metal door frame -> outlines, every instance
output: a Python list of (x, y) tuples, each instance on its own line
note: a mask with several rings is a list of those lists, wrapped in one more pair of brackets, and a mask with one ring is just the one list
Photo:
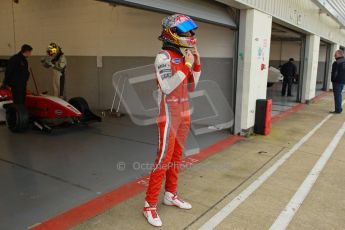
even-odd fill
[(298, 85), (297, 95), (296, 98), (296, 102), (301, 103), (302, 103), (303, 87), (304, 74), (305, 62), (306, 41), (306, 36), (304, 35), (301, 40), (300, 58), (299, 74)]

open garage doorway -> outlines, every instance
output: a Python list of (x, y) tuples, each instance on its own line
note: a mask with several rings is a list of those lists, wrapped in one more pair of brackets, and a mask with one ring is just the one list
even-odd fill
[[(297, 104), (301, 101), (301, 92), (302, 88), (300, 83), (302, 78), (303, 68), (303, 62), (305, 42), (305, 35), (282, 26), (275, 23), (272, 23), (272, 30), (270, 56), (267, 89), (267, 98), (271, 98), (273, 102), (272, 115), (275, 115), (287, 110)], [(286, 94), (282, 97), (283, 77), (280, 71), (282, 66), (289, 61), (292, 57), (293, 63), (296, 67), (296, 76), (292, 80), (291, 96), (288, 96), (288, 89), (286, 89)]]
[(315, 95), (317, 96), (318, 95), (327, 90), (328, 75), (329, 69), (329, 64), (331, 55), (330, 53), (331, 51), (331, 45), (325, 41), (321, 40), (320, 43), (319, 55), (318, 68), (317, 74), (316, 91)]

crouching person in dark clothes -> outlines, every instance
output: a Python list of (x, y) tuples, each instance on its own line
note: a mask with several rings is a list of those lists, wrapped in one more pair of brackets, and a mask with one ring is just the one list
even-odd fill
[(25, 102), (27, 83), (30, 74), (28, 68), (28, 63), (27, 58), (31, 56), (33, 48), (29, 45), (25, 44), (21, 47), (21, 51), (10, 58), (7, 64), (6, 68), (4, 81), (2, 86), (10, 86), (12, 91), (13, 99), (13, 103), (24, 105)]

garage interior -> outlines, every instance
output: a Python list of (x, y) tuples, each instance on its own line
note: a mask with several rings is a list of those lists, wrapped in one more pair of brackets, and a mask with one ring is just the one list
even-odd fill
[[(272, 82), (268, 79), (267, 98), (271, 98), (273, 101), (273, 110), (272, 115), (274, 115), (287, 110), (301, 102), (301, 83), (303, 80), (303, 66), (305, 39), (305, 35), (286, 27), (280, 25), (276, 23), (272, 23), (272, 33), (269, 65), (279, 70), (280, 66), (287, 62), (292, 57), (297, 68), (297, 78), (294, 82), (292, 88), (292, 97), (281, 97), (282, 81)], [(320, 95), (322, 92), (326, 91), (327, 87), (330, 58), (332, 58), (330, 54), (331, 50), (331, 46), (327, 41), (321, 40), (320, 43), (318, 64), (317, 71), (317, 75), (315, 93), (316, 96)]]
[[(2, 177), (0, 184), (3, 194), (0, 199), (0, 203), (9, 208), (0, 212), (2, 224), (7, 229), (23, 229), (49, 218), (136, 179), (148, 174), (151, 168), (137, 169), (133, 164), (152, 164), (156, 154), (157, 136), (156, 125), (140, 126), (134, 123), (128, 113), (118, 118), (109, 112), (115, 91), (112, 81), (112, 75), (117, 72), (154, 63), (154, 55), (160, 48), (160, 42), (156, 39), (160, 29), (160, 22), (167, 12), (160, 12), (126, 6), (93, 1), (89, 1), (80, 8), (80, 3), (71, 3), (67, 9), (62, 4), (57, 6), (68, 16), (75, 17), (67, 12), (80, 11), (81, 16), (91, 12), (103, 12), (104, 18), (100, 18), (98, 23), (107, 23), (117, 16), (118, 21), (104, 26), (104, 31), (100, 31), (101, 36), (115, 47), (106, 50), (102, 56), (97, 55), (92, 46), (92, 40), (84, 39), (75, 44), (75, 40), (54, 33), (51, 27), (42, 27), (40, 33), (47, 34), (52, 33), (65, 52), (68, 60), (66, 91), (68, 99), (77, 95), (86, 98), (93, 110), (103, 117), (102, 123), (94, 123), (87, 127), (75, 127), (56, 129), (49, 135), (33, 130), (18, 134), (10, 133), (4, 124), (0, 126), (0, 145), (2, 150), (0, 154), (0, 173)], [(202, 58), (203, 69), (202, 80), (211, 80), (218, 84), (223, 95), (230, 107), (234, 106), (235, 84), (234, 69), (235, 27), (218, 23), (209, 23), (204, 20), (198, 21), (200, 34), (198, 36)], [(51, 42), (51, 38), (43, 43), (40, 39), (31, 41), (36, 54), (28, 61), (34, 72), (40, 91), (51, 91), (50, 71), (41, 67), (40, 61), (45, 51), (45, 44)], [(186, 151), (198, 151), (230, 136), (230, 128), (199, 135), (190, 134), (186, 146)], [(41, 10), (49, 3), (43, 3), (37, 8), (24, 1), (14, 5), (15, 17), (27, 7), (32, 8), (29, 12), (31, 18), (48, 17), (49, 13)], [(144, 50), (133, 43), (134, 47), (121, 48), (128, 40), (127, 36), (118, 36), (118, 34), (134, 31), (134, 24), (142, 37), (142, 41), (148, 43)], [(16, 21), (17, 28), (25, 27), (34, 28), (37, 22), (18, 17)], [(90, 26), (88, 17), (79, 17), (79, 26)], [(117, 162), (123, 162), (131, 168), (122, 171), (117, 169)], [(67, 28), (57, 27), (60, 32), (72, 30), (72, 26)], [(213, 15), (207, 4), (202, 10), (208, 9), (208, 15)], [(33, 82), (30, 78), (29, 89), (34, 90)], [(211, 39), (214, 45), (211, 50), (208, 45)], [(10, 56), (0, 54), (1, 58), (6, 59)], [(120, 111), (126, 113), (121, 103)], [(228, 11), (223, 10), (218, 14), (223, 14)], [(23, 36), (18, 33), (17, 39)], [(123, 27), (125, 21), (129, 24)], [(76, 45), (81, 50), (75, 50)]]
[(291, 29), (287, 28), (276, 23), (272, 23), (272, 32), (271, 41), (270, 58), (269, 65), (279, 70), (282, 65), (288, 62), (289, 58), (293, 58), (295, 64), (297, 68), (298, 80), (295, 80), (292, 87), (292, 93), (293, 97), (281, 97), (282, 81), (276, 81), (271, 87), (268, 83), (267, 92), (267, 98), (271, 98), (273, 103), (272, 111), (272, 115), (276, 115), (289, 109), (296, 105), (300, 102), (300, 83), (302, 78), (302, 74), (303, 58), (304, 40), (304, 35)]

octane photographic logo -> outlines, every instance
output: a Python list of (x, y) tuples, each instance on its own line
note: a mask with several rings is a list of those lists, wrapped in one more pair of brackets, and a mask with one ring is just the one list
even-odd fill
[[(156, 125), (157, 119), (159, 112), (159, 101), (162, 100), (162, 95), (157, 88), (157, 81), (154, 64), (125, 70), (114, 73), (112, 77), (112, 81), (114, 89), (114, 95), (111, 110), (129, 115), (133, 123), (140, 126)], [(189, 110), (191, 118), (191, 127), (187, 142), (185, 145), (185, 156), (189, 156), (198, 153), (203, 145), (198, 142), (197, 136), (228, 129), (232, 127), (234, 123), (234, 114), (232, 109), (218, 84), (214, 81), (209, 80), (200, 80), (195, 90), (189, 93)], [(201, 79), (207, 78), (207, 76), (201, 74)]]

